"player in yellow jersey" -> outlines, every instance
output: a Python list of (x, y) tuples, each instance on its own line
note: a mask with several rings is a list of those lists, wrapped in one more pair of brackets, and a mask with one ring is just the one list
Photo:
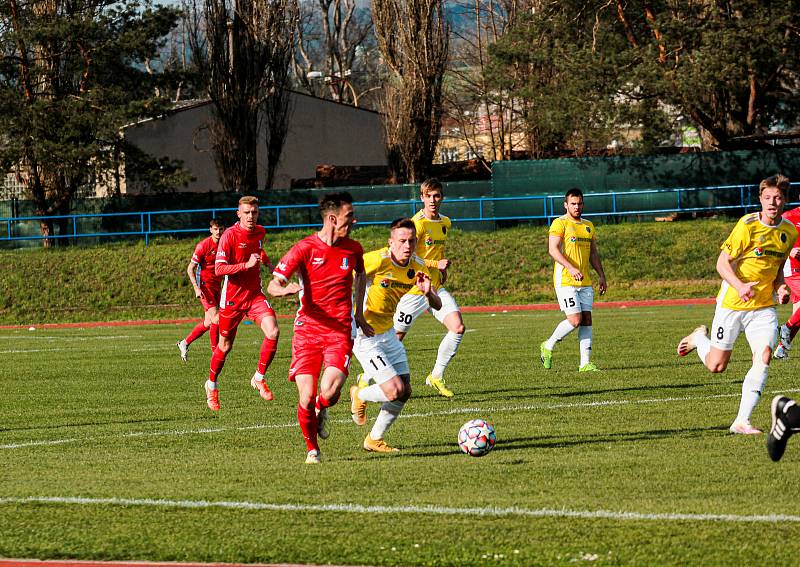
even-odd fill
[(716, 267), (723, 280), (717, 299), (717, 304), (710, 339), (707, 328), (703, 324), (679, 342), (677, 349), (679, 355), (684, 356), (696, 349), (702, 362), (713, 374), (725, 371), (730, 360), (733, 347), (739, 333), (743, 330), (752, 351), (752, 366), (744, 378), (738, 414), (729, 429), (734, 434), (758, 434), (762, 432), (751, 425), (750, 418), (766, 383), (771, 356), (776, 344), (778, 321), (775, 307), (775, 298), (780, 304), (788, 301), (790, 293), (783, 279), (783, 265), (799, 235), (795, 226), (781, 216), (789, 188), (789, 180), (780, 174), (761, 181), (759, 188), (760, 212), (748, 214), (741, 218), (721, 247)]
[(400, 300), (394, 319), (394, 328), (401, 342), (416, 318), (428, 311), (447, 328), (447, 332), (440, 343), (435, 364), (426, 379), (426, 384), (432, 387), (442, 396), (453, 397), (453, 393), (446, 385), (443, 377), (446, 369), (459, 348), (465, 329), (460, 310), (452, 295), (443, 287), (451, 261), (445, 257), (445, 242), (451, 228), (451, 220), (439, 212), (444, 196), (442, 184), (434, 178), (424, 181), (420, 188), (420, 198), (424, 204), (423, 208), (412, 217), (416, 228), (417, 238), (416, 254), (423, 259), (430, 272), (432, 284), (436, 289), (443, 306), (439, 309), (431, 308), (422, 293), (416, 286)]
[[(350, 389), (351, 411), (354, 422), (361, 426), (366, 424), (366, 406), (368, 402), (381, 402), (382, 406), (373, 426), (363, 443), (364, 450), (387, 453), (399, 451), (384, 442), (384, 435), (399, 415), (411, 395), (410, 374), (405, 348), (395, 334), (392, 321), (398, 302), (415, 284), (433, 309), (441, 309), (441, 304), (423, 260), (414, 254), (416, 243), (416, 229), (412, 219), (405, 218), (394, 221), (391, 225), (388, 247), (364, 254), (364, 265), (368, 286), (363, 313), (365, 319), (374, 331), (374, 336), (368, 338), (360, 328), (355, 340), (353, 351), (364, 370), (367, 380), (361, 380)], [(371, 380), (374, 384), (364, 385)]]
[(580, 189), (572, 188), (565, 195), (564, 206), (566, 214), (554, 220), (549, 230), (548, 252), (555, 262), (554, 273), (554, 285), (559, 305), (566, 318), (558, 324), (550, 337), (540, 345), (540, 358), (545, 369), (550, 369), (552, 365), (552, 352), (556, 344), (577, 328), (580, 353), (579, 371), (583, 372), (599, 370), (591, 361), (593, 335), (592, 330), (592, 314), (594, 291), (589, 271), (590, 264), (598, 274), (598, 288), (601, 295), (605, 293), (607, 288), (606, 278), (597, 246), (595, 232), (593, 223), (581, 217), (584, 204), (583, 194)]

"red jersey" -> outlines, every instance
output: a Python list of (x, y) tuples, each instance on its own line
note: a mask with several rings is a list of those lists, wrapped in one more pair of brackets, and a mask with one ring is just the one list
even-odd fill
[(331, 246), (321, 240), (316, 233), (296, 243), (284, 256), (273, 271), (273, 275), (285, 281), (289, 280), (293, 273), (298, 272), (301, 282), (300, 305), (295, 322), (296, 326), (305, 325), (319, 327), (349, 334), (351, 330), (353, 272), (364, 273), (363, 247), (356, 241), (346, 237), (338, 240)]
[(269, 260), (261, 245), (267, 229), (257, 224), (252, 231), (244, 230), (239, 222), (232, 227), (226, 230), (222, 235), (218, 244), (215, 265), (215, 271), (218, 276), (224, 275), (221, 292), (220, 308), (245, 309), (255, 297), (263, 295), (260, 272), (260, 264), (248, 269), (244, 267), (252, 253), (260, 254), (262, 264), (269, 264)]
[(215, 274), (215, 263), (217, 252), (218, 243), (214, 242), (213, 238), (209, 236), (198, 243), (195, 248), (191, 261), (197, 264), (200, 269), (198, 285), (204, 284), (209, 285), (219, 284), (221, 278)]
[[(785, 265), (784, 272), (784, 276), (795, 276), (800, 275), (800, 260), (790, 257)], [(798, 229), (798, 233), (800, 233), (800, 206), (785, 212), (781, 215)], [(800, 235), (793, 246), (794, 247), (800, 247)]]

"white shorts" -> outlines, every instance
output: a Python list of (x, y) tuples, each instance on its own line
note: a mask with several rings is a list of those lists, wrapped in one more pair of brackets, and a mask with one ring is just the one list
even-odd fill
[(395, 376), (408, 375), (410, 372), (406, 352), (402, 342), (398, 339), (395, 330), (391, 328), (383, 333), (372, 337), (366, 337), (359, 331), (354, 344), (353, 352), (364, 370), (365, 377), (371, 378), (378, 384), (386, 382)]
[(425, 311), (429, 311), (439, 322), (443, 323), (445, 318), (450, 314), (454, 312), (460, 311), (456, 302), (452, 296), (444, 287), (437, 289), (437, 293), (442, 303), (441, 309), (437, 310), (430, 308), (426, 297), (422, 295), (410, 294), (405, 294), (401, 299), (397, 307), (394, 318), (394, 329), (399, 332), (407, 332), (410, 328), (416, 318), (423, 314)]
[(746, 338), (754, 354), (762, 351), (767, 346), (774, 349), (777, 342), (777, 335), (778, 321), (775, 307), (770, 307), (747, 311), (732, 310), (717, 305), (714, 318), (710, 332), (710, 338), (712, 346), (720, 350), (731, 351), (741, 331), (744, 330)]
[(583, 286), (581, 287), (567, 286), (555, 288), (558, 301), (561, 311), (568, 315), (586, 311), (591, 313), (593, 305), (594, 291), (593, 286)]

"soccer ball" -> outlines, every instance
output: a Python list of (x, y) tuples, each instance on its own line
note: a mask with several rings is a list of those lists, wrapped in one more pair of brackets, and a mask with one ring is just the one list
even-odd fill
[(476, 457), (482, 456), (489, 452), (494, 446), (496, 441), (496, 435), (493, 426), (489, 423), (482, 419), (473, 419), (464, 424), (459, 430), (458, 439), (459, 446), (463, 452)]

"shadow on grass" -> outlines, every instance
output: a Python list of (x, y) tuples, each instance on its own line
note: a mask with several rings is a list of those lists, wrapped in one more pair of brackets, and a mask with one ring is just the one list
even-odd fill
[[(492, 452), (514, 451), (528, 449), (558, 449), (576, 446), (586, 446), (596, 444), (619, 443), (625, 443), (655, 440), (672, 437), (678, 437), (683, 439), (704, 437), (710, 433), (719, 433), (728, 434), (728, 428), (724, 426), (623, 432), (566, 437), (564, 436), (548, 435), (538, 436), (534, 438), (504, 438), (497, 443)], [(454, 449), (442, 450), (442, 444), (432, 444), (426, 446), (437, 449), (428, 451), (423, 449), (426, 445), (418, 444), (403, 450), (401, 454), (407, 456), (423, 457), (448, 456), (460, 453), (457, 447)]]
[(149, 423), (163, 423), (168, 422), (183, 421), (184, 417), (178, 418), (165, 418), (139, 419), (95, 421), (78, 423), (60, 424), (53, 424), (33, 426), (7, 427), (0, 427), (0, 432), (22, 431), (41, 430), (52, 430), (67, 429), (83, 427), (91, 427), (101, 425), (119, 425)]

